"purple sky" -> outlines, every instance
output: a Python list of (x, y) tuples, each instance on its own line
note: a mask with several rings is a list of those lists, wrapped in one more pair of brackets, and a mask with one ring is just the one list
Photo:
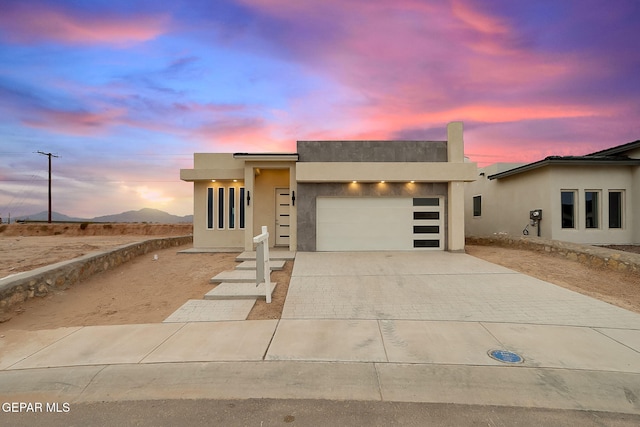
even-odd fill
[(47, 158), (35, 153), (40, 150), (61, 156), (53, 160), (53, 210), (72, 216), (90, 217), (150, 207), (181, 215), (192, 213), (192, 184), (179, 181), (179, 168), (191, 168), (193, 152), (294, 151), (296, 139), (446, 139), (446, 122), (460, 120), (465, 122), (465, 154), (480, 166), (501, 161), (533, 162), (549, 155), (584, 154), (640, 139), (640, 0), (541, 0), (530, 2), (507, 0), (215, 0), (133, 1), (3, 0), (0, 15), (0, 217), (31, 214), (47, 208)]

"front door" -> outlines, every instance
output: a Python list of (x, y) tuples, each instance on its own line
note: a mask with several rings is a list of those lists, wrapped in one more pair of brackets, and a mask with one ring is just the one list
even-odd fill
[(276, 215), (276, 221), (275, 234), (276, 232), (275, 243), (276, 246), (289, 246), (290, 240), (290, 192), (288, 188), (276, 188), (276, 205), (275, 209)]

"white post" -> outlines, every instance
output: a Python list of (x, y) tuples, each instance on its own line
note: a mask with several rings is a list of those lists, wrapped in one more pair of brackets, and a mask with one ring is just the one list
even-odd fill
[(267, 303), (271, 303), (271, 290), (269, 256), (269, 241), (268, 243), (269, 234), (266, 226), (262, 226), (262, 234), (259, 235), (253, 238), (253, 243), (257, 244), (256, 251), (256, 287), (264, 280), (265, 285), (266, 301)]

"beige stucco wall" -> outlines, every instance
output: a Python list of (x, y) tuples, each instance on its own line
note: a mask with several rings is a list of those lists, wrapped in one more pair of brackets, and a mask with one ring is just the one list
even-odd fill
[[(629, 244), (639, 242), (632, 237), (637, 233), (637, 219), (634, 224), (632, 212), (632, 207), (637, 204), (637, 198), (633, 191), (633, 175), (632, 168), (626, 167), (604, 166), (597, 167), (582, 166), (578, 167), (554, 167), (552, 172), (551, 201), (557, 220), (553, 222), (552, 239), (588, 244)], [(576, 229), (562, 229), (560, 219), (560, 190), (577, 190)], [(609, 229), (608, 190), (625, 190), (624, 202), (623, 229)], [(585, 224), (585, 198), (584, 191), (595, 190), (600, 191), (600, 227), (596, 229), (586, 229)]]
[[(508, 234), (514, 236), (521, 236), (523, 230), (529, 223), (529, 211), (536, 209), (543, 209), (543, 219), (540, 224), (541, 237), (551, 238), (551, 222), (544, 219), (553, 213), (549, 212), (551, 207), (548, 190), (550, 177), (547, 168), (539, 169), (525, 174), (521, 174), (498, 180), (489, 180), (488, 176), (497, 172), (495, 166), (478, 170), (486, 175), (479, 176), (477, 181), (465, 184), (465, 222), (467, 235), (481, 236), (499, 233)], [(481, 217), (473, 217), (473, 196), (482, 195)], [(537, 228), (529, 226), (529, 234), (537, 236)]]
[[(631, 174), (631, 179), (634, 186), (628, 197), (627, 202), (631, 210), (630, 218), (628, 218), (630, 225), (632, 239), (632, 243), (636, 244), (640, 244), (640, 167), (636, 165)], [(638, 158), (640, 158), (640, 152), (639, 154)]]
[[(465, 184), (465, 214), (466, 234), (470, 236), (486, 236), (496, 234), (507, 234), (514, 237), (522, 236), (522, 232), (529, 220), (529, 211), (535, 209), (543, 209), (543, 218), (540, 224), (541, 237), (550, 239), (587, 244), (630, 244), (640, 242), (640, 233), (633, 212), (640, 212), (640, 206), (637, 183), (633, 188), (633, 182), (639, 182), (640, 176), (637, 168), (606, 166), (573, 166), (569, 167), (557, 166), (549, 166), (500, 179), (488, 180), (488, 176), (498, 172), (493, 165), (478, 171), (486, 173), (476, 181)], [(624, 229), (608, 229), (608, 190), (624, 190)], [(575, 190), (577, 195), (576, 218), (576, 229), (561, 229), (561, 198), (560, 194), (562, 190)], [(586, 229), (585, 224), (585, 208), (584, 191), (595, 190), (600, 191), (600, 227), (596, 229)], [(473, 217), (473, 196), (482, 195), (482, 216)], [(537, 236), (537, 228), (529, 226), (530, 235)]]
[[(194, 158), (194, 168), (180, 170), (181, 179), (194, 182), (194, 248), (231, 248), (249, 250), (253, 249), (253, 236), (260, 234), (262, 225), (267, 225), (271, 234), (275, 229), (275, 188), (295, 188), (295, 161), (276, 161), (268, 160), (248, 161), (242, 158), (234, 158), (233, 153), (195, 153)], [(239, 229), (239, 217), (236, 216), (236, 229), (217, 229), (218, 216), (217, 193), (219, 187), (225, 187), (225, 210), (228, 210), (228, 189), (232, 187), (236, 188), (236, 209), (239, 209), (239, 187), (245, 187), (245, 196), (251, 196), (250, 204), (244, 201), (245, 213), (245, 229)], [(207, 188), (213, 188), (215, 200), (214, 209), (214, 229), (207, 229)], [(296, 225), (295, 207), (290, 212), (292, 224), (290, 232), (295, 241)], [(274, 239), (270, 239), (270, 246), (274, 245)], [(295, 250), (295, 243), (292, 244), (291, 250)]]
[[(275, 207), (276, 201), (275, 194), (276, 188), (290, 188), (289, 169), (268, 169), (260, 168), (260, 174), (255, 176), (254, 189), (252, 201), (258, 208), (253, 210), (253, 236), (257, 235), (261, 233), (261, 227), (266, 225), (270, 233), (269, 245), (273, 247), (275, 243), (274, 235), (275, 227)], [(293, 211), (293, 206), (289, 208)]]
[[(195, 248), (242, 248), (244, 239), (244, 229), (238, 228), (239, 224), (236, 224), (236, 229), (217, 229), (218, 210), (217, 205), (217, 194), (218, 188), (225, 187), (225, 209), (228, 210), (228, 188), (232, 187), (236, 188), (236, 198), (239, 193), (239, 188), (244, 186), (244, 182), (222, 181), (211, 182), (210, 180), (194, 182), (194, 225), (193, 244)], [(214, 229), (207, 229), (207, 188), (213, 188), (215, 201), (214, 208)], [(228, 223), (224, 225), (228, 228)]]
[[(247, 214), (247, 230), (252, 231), (246, 233), (244, 243), (245, 250), (253, 250), (253, 237), (261, 233), (261, 226), (267, 226), (270, 234), (269, 244), (272, 248), (275, 244), (274, 234), (275, 230), (275, 194), (276, 188), (288, 188), (293, 191), (297, 191), (295, 178), (296, 172), (296, 161), (247, 161), (245, 165), (245, 181), (247, 188), (251, 195), (251, 202)], [(297, 236), (296, 207), (290, 206), (290, 234), (291, 238), (289, 250), (296, 251), (295, 237)]]

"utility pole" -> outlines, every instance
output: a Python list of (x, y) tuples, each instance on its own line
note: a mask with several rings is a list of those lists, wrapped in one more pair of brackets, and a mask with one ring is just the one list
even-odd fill
[(52, 171), (51, 160), (52, 157), (59, 157), (50, 153), (45, 153), (41, 151), (36, 152), (39, 154), (48, 156), (48, 166), (49, 164), (48, 173), (48, 223), (52, 223), (52, 199), (51, 194), (52, 184), (51, 186), (52, 180), (52, 176), (51, 169)]

